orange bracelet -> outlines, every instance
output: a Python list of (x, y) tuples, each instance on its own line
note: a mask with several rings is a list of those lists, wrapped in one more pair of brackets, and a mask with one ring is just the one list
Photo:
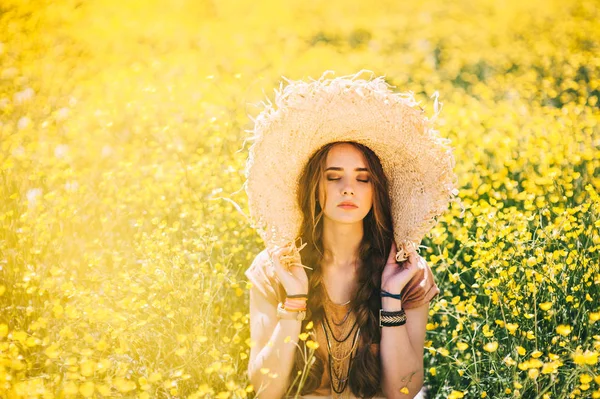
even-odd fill
[(286, 302), (295, 303), (305, 303), (307, 300), (307, 298), (298, 299), (294, 298), (286, 298)]
[(283, 307), (287, 310), (306, 310), (306, 301), (296, 301), (296, 302), (289, 300), (291, 299), (286, 299), (286, 300)]
[(292, 309), (302, 308), (306, 308), (306, 304), (296, 304), (284, 303), (284, 306), (288, 308), (294, 308)]
[(307, 307), (306, 304), (293, 304), (285, 303), (283, 304), (284, 308), (289, 309), (302, 309)]
[(290, 308), (284, 305), (283, 308), (288, 311), (305, 311), (307, 310), (306, 307), (302, 308)]

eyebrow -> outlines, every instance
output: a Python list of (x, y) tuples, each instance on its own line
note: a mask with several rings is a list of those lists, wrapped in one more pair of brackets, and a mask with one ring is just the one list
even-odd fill
[[(332, 170), (339, 171), (343, 171), (344, 169), (340, 167), (330, 167), (325, 170), (326, 171)], [(355, 168), (355, 171), (359, 171), (357, 172), (363, 171), (368, 172), (370, 171), (366, 168)]]

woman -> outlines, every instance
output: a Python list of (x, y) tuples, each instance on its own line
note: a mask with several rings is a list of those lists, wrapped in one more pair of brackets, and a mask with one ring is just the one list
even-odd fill
[[(417, 253), (416, 241), (433, 224), (456, 192), (452, 180), (453, 159), (451, 151), (429, 126), (430, 121), (414, 108), (412, 97), (392, 92), (381, 78), (369, 81), (356, 79), (357, 75), (349, 78), (321, 79), (311, 83), (293, 82), (277, 95), (278, 111), (268, 108), (256, 119), (254, 143), (249, 154), (246, 189), (255, 226), (267, 244), (245, 273), (253, 284), (250, 294), (250, 311), (252, 348), (248, 368), (250, 378), (260, 398), (294, 397), (300, 384), (303, 398), (323, 397), (412, 398), (422, 394), (424, 344), (429, 302), (439, 293), (429, 266)], [(307, 330), (318, 344), (313, 364), (305, 368), (308, 340), (298, 336)], [(305, 243), (298, 248), (294, 244), (299, 237)], [(395, 241), (401, 243), (398, 251)]]

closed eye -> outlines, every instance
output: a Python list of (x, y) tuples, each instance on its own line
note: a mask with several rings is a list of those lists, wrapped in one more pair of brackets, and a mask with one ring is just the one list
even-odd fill
[[(331, 181), (340, 180), (340, 178), (327, 178), (328, 181)], [(357, 181), (365, 183), (367, 183), (371, 180), (365, 180), (357, 179)]]

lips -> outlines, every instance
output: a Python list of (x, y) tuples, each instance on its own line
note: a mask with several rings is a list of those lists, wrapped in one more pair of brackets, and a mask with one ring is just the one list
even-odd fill
[(350, 202), (343, 202), (339, 204), (338, 207), (349, 208), (356, 208), (358, 207), (354, 204)]

